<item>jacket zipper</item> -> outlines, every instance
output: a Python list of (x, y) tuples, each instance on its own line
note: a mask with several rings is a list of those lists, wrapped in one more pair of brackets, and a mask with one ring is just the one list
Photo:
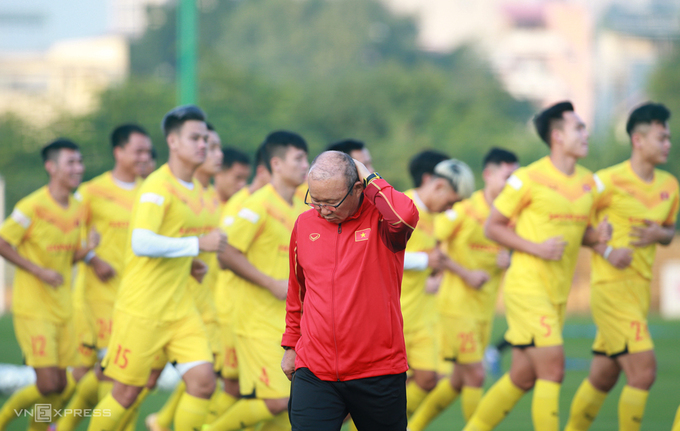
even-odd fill
[(340, 235), (342, 231), (341, 226), (341, 222), (338, 225), (338, 237), (336, 241), (335, 253), (335, 257), (334, 268), (332, 274), (332, 281), (331, 285), (332, 291), (331, 314), (332, 319), (333, 337), (336, 355), (335, 359), (337, 381), (340, 382), (339, 370), (338, 347), (335, 326), (334, 308), (335, 302), (334, 297), (335, 273), (337, 268), (338, 250), (338, 246), (340, 239)]

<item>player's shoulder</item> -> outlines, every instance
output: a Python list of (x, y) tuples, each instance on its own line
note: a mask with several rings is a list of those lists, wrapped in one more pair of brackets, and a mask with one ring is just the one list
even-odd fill
[(19, 206), (31, 205), (37, 203), (44, 203), (48, 197), (49, 198), (52, 199), (48, 196), (49, 192), (47, 186), (43, 186), (38, 189), (32, 192), (23, 198), (18, 201), (16, 205)]
[(668, 192), (672, 193), (678, 191), (680, 187), (678, 180), (675, 176), (668, 172), (660, 169), (655, 169), (655, 175), (658, 179), (660, 186), (669, 189)]

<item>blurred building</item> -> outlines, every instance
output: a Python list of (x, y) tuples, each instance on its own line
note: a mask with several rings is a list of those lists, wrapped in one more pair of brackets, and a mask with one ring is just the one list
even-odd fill
[(148, 25), (146, 10), (148, 5), (162, 3), (168, 0), (1, 0), (0, 5), (0, 113), (11, 111), (35, 123), (47, 123), (61, 112), (80, 114), (88, 112), (96, 107), (97, 94), (114, 83), (122, 81), (129, 73), (129, 39), (141, 36)]
[(680, 0), (479, 0), (472, 2), (465, 0), (381, 0), (395, 12), (414, 16), (420, 25), (420, 44), (424, 49), (446, 52), (465, 44), (476, 46), (509, 92), (517, 98), (532, 101), (539, 107), (563, 99), (571, 99), (588, 124), (596, 130), (605, 131), (619, 118), (644, 99), (647, 79), (660, 57), (678, 37), (680, 21)]
[[(596, 89), (596, 124), (600, 125), (599, 129), (604, 129), (613, 123), (623, 123), (630, 110), (635, 106), (647, 100), (646, 89), (649, 78), (659, 60), (664, 54), (669, 53), (680, 36), (680, 0), (654, 0), (643, 6), (634, 6), (623, 2), (614, 4), (603, 13), (596, 43), (595, 53), (597, 60), (594, 76)], [(620, 124), (616, 129), (621, 135), (621, 140), (626, 140), (624, 126)]]

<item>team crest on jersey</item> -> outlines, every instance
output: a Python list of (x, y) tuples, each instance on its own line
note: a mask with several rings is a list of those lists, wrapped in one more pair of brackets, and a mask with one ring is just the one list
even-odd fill
[(358, 230), (360, 231), (355, 231), (355, 242), (364, 241), (368, 241), (371, 229), (372, 228), (366, 228), (368, 229)]
[(592, 187), (588, 184), (584, 184), (583, 186), (583, 190), (586, 192), (590, 192), (592, 191)]
[(668, 200), (670, 197), (668, 192), (664, 191), (660, 193), (660, 199), (666, 201), (664, 200)]
[(311, 241), (315, 241), (319, 239), (320, 238), (320, 234), (318, 233), (313, 233), (309, 235), (309, 237)]

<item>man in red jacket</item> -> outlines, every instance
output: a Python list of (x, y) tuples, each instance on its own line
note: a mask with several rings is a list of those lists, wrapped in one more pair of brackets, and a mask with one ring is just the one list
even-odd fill
[(363, 164), (340, 152), (328, 151), (317, 157), (309, 172), (309, 188), (305, 202), (314, 209), (300, 215), (291, 236), (289, 285), (286, 308), (286, 330), (281, 344), (286, 350), (282, 363), (283, 370), (292, 380), (289, 414), (293, 431), (339, 431), (344, 419), (349, 412), (359, 430), (382, 431), (404, 431), (407, 425), (405, 384), (407, 365), (400, 301), (405, 246), (418, 221), (418, 211), (410, 198), (397, 191), (376, 173), (371, 173)]

